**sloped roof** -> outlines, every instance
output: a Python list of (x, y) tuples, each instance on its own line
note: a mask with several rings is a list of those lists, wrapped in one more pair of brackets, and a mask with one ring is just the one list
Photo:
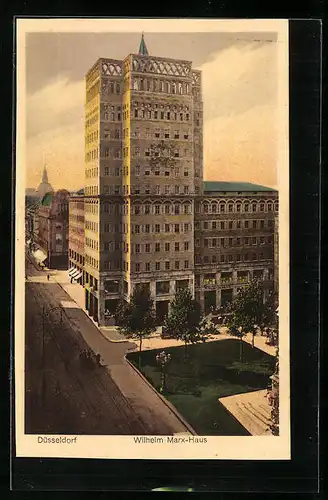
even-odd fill
[(264, 192), (264, 191), (268, 192), (277, 191), (274, 189), (266, 186), (245, 182), (236, 182), (214, 181), (204, 181), (204, 192), (253, 192), (257, 191), (258, 192)]
[(142, 55), (148, 56), (149, 55), (146, 44), (144, 38), (144, 34), (142, 33), (141, 41), (140, 43), (139, 50), (139, 54)]
[(54, 193), (52, 192), (48, 192), (50, 193), (46, 193), (42, 199), (41, 204), (43, 206), (50, 206), (53, 198), (54, 197)]

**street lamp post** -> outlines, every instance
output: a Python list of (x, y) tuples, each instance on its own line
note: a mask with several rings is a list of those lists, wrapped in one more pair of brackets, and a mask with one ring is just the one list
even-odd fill
[(45, 402), (45, 319), (49, 314), (55, 310), (59, 310), (60, 312), (60, 324), (62, 327), (63, 319), (63, 310), (62, 306), (56, 306), (52, 308), (47, 311), (45, 305), (43, 305), (42, 312), (42, 355), (41, 353), (42, 359), (42, 377), (41, 381), (42, 385), (41, 390), (42, 406), (44, 406)]
[(162, 376), (160, 392), (162, 393), (165, 392), (166, 388), (166, 365), (170, 362), (171, 358), (171, 354), (164, 352), (166, 351), (162, 351), (162, 352), (156, 355), (156, 360), (159, 365), (160, 365), (161, 369)]

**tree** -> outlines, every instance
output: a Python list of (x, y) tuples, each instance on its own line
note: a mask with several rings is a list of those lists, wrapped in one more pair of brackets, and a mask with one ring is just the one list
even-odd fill
[(275, 299), (274, 294), (270, 295), (266, 302), (263, 301), (263, 288), (261, 282), (254, 280), (248, 286), (241, 290), (233, 301), (228, 304), (227, 311), (227, 325), (229, 330), (233, 335), (237, 335), (241, 339), (248, 333), (252, 333), (252, 347), (254, 347), (254, 341), (258, 328), (261, 332), (273, 322), (275, 311)]
[(149, 289), (145, 287), (139, 287), (134, 289), (129, 302), (121, 301), (119, 303), (115, 313), (115, 319), (119, 332), (128, 337), (139, 339), (139, 365), (140, 363), (140, 355), (142, 348), (142, 342), (143, 338), (151, 334), (155, 328), (155, 315), (153, 307), (153, 301), (151, 298)]
[(272, 382), (270, 403), (271, 405), (271, 421), (270, 428), (273, 435), (279, 435), (279, 351), (277, 347), (276, 356), (275, 370), (271, 378)]
[(261, 324), (259, 325), (262, 333), (266, 333), (269, 338), (269, 343), (274, 346), (278, 346), (278, 322), (279, 324), (278, 315), (278, 296), (275, 291), (271, 291), (268, 296), (266, 301), (264, 305), (264, 309)]
[(185, 354), (187, 354), (187, 345), (201, 341), (206, 341), (209, 330), (203, 318), (202, 318), (200, 305), (193, 299), (189, 289), (182, 289), (177, 291), (171, 305), (170, 311), (165, 320), (164, 329), (175, 338), (184, 342), (185, 346)]

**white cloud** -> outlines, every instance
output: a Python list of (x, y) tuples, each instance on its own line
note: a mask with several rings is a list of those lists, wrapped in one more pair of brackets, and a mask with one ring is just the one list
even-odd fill
[(84, 116), (83, 107), (84, 102), (85, 86), (83, 81), (69, 83), (67, 79), (58, 78), (57, 81), (44, 87), (35, 93), (27, 96), (27, 133), (28, 137), (36, 135), (46, 130), (54, 129), (83, 120)]
[(253, 44), (237, 44), (218, 53), (214, 59), (200, 67), (202, 71), (203, 85), (204, 115), (204, 171), (206, 178), (214, 180), (239, 180), (267, 184), (272, 186), (276, 185), (276, 138), (277, 134), (275, 122), (277, 77), (276, 66), (276, 44), (269, 44), (257, 46)]
[[(276, 133), (274, 120), (276, 105), (277, 74), (276, 69), (276, 44), (272, 43), (257, 45), (242, 42), (218, 52), (214, 59), (201, 66), (203, 82), (204, 122), (204, 169), (206, 178), (226, 180), (246, 180), (271, 185), (275, 184), (276, 169), (275, 146)], [(45, 154), (47, 159), (50, 180), (55, 188), (64, 187), (71, 189), (83, 185), (84, 175), (84, 114), (85, 84), (83, 80), (71, 83), (62, 76), (55, 81), (35, 93), (27, 96), (27, 150), (28, 186), (36, 186), (40, 182)]]
[(245, 111), (254, 106), (271, 104), (275, 106), (277, 81), (276, 60), (277, 45), (273, 43), (263, 45), (239, 43), (217, 53), (211, 62), (206, 63), (199, 68), (202, 72), (204, 104), (204, 116), (205, 120), (224, 115), (234, 115)]
[(276, 129), (274, 109), (270, 106), (258, 106), (238, 115), (215, 118), (206, 122), (204, 128), (204, 162), (205, 178), (213, 180), (220, 180), (243, 181), (266, 184), (273, 187), (276, 185)]
[(27, 182), (29, 186), (35, 186), (40, 182), (45, 156), (47, 160), (49, 179), (55, 189), (63, 187), (72, 188), (78, 187), (83, 184), (84, 174), (84, 82), (68, 83), (67, 79), (58, 79), (57, 81), (43, 88), (34, 94), (27, 97), (27, 167), (28, 171)]

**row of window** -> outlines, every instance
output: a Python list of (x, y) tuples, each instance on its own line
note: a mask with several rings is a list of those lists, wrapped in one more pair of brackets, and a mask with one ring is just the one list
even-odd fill
[[(174, 170), (168, 170), (164, 167), (162, 169), (157, 168), (153, 171), (150, 170), (148, 165), (142, 170), (139, 164), (134, 167), (134, 173), (137, 178), (141, 175), (148, 176), (154, 175), (155, 176), (169, 177), (174, 174), (175, 177), (180, 177), (181, 173), (181, 169), (178, 167), (174, 167)], [(183, 177), (189, 177), (188, 163), (186, 162), (183, 168)], [(195, 177), (200, 177), (200, 170), (196, 168), (195, 173)], [(125, 174), (128, 175), (128, 172)]]
[[(129, 170), (127, 166), (123, 167), (123, 169), (119, 167), (113, 167), (105, 166), (103, 169), (103, 176), (121, 176), (122, 174), (127, 175)], [(156, 170), (153, 172), (154, 176), (158, 176), (169, 177), (173, 174), (170, 170), (164, 170), (162, 173), (160, 170)], [(90, 178), (98, 176), (98, 167), (94, 167), (96, 168), (86, 170), (86, 177)], [(134, 168), (135, 177), (140, 177), (141, 173), (141, 169), (139, 165)], [(164, 193), (167, 194), (173, 192), (173, 187), (168, 185), (164, 187)], [(185, 177), (189, 177), (188, 165), (184, 166), (183, 175)], [(143, 171), (143, 175), (150, 177), (151, 173), (149, 167)], [(180, 177), (180, 169), (175, 166), (174, 172), (175, 177)], [(196, 169), (195, 177), (200, 177), (200, 171)], [(140, 194), (140, 186), (137, 185), (136, 188)], [(150, 185), (146, 188), (150, 191)]]
[(87, 220), (85, 220), (85, 229), (98, 233), (99, 227), (99, 226), (98, 222)]
[(136, 234), (143, 233), (162, 233), (160, 232), (168, 233), (172, 232), (177, 233), (188, 232), (192, 230), (192, 224), (188, 223), (172, 224), (164, 223), (166, 224), (152, 224), (154, 225), (147, 224), (143, 225), (135, 224), (132, 225), (132, 232)]
[(95, 269), (99, 270), (99, 260), (94, 258), (91, 256), (87, 254), (85, 256), (85, 263), (94, 268)]
[(223, 221), (206, 221), (202, 222), (198, 221), (195, 222), (195, 230), (200, 230), (201, 228), (206, 231), (221, 230), (248, 229), (263, 229), (267, 227), (272, 229), (274, 220), (272, 219), (263, 220), (255, 219), (253, 220), (245, 220)]
[(101, 152), (100, 154), (101, 158), (110, 158), (119, 159), (123, 157), (126, 157), (124, 147), (123, 150), (120, 148), (115, 148), (103, 147), (101, 148)]
[(257, 253), (250, 253), (238, 254), (234, 255), (232, 254), (210, 255), (212, 256), (206, 255), (203, 256), (199, 255), (195, 255), (195, 264), (198, 265), (214, 263), (213, 264), (220, 262), (221, 263), (226, 263), (255, 261), (259, 261), (266, 260), (265, 253), (263, 252)]
[(173, 242), (175, 243), (168, 242), (162, 243), (158, 242), (151, 244), (152, 243), (138, 244), (134, 244), (134, 254), (144, 253), (148, 253), (155, 252), (155, 253), (163, 251), (168, 252), (174, 251), (177, 252), (189, 251), (191, 247), (189, 241), (185, 241), (183, 242)]
[(94, 149), (85, 154), (85, 163), (87, 163), (93, 160), (99, 159), (99, 148), (94, 148)]
[[(232, 272), (222, 272), (213, 274), (195, 275), (195, 286), (201, 286), (201, 281), (205, 285), (214, 285), (220, 283), (237, 281), (242, 282), (248, 282), (251, 278), (258, 279), (263, 279), (264, 275), (264, 269), (256, 269), (252, 270), (238, 271), (236, 273), (236, 280), (235, 280)], [(269, 268), (268, 273), (269, 277), (273, 275), (273, 270)]]
[[(190, 269), (190, 260), (186, 260), (182, 261), (176, 260), (173, 262), (168, 261), (162, 262), (147, 262), (143, 264), (139, 263), (134, 263), (134, 272), (148, 272), (165, 270), (166, 271), (173, 270)], [(124, 270), (128, 271), (128, 262), (125, 261)]]
[[(91, 203), (87, 201), (85, 201), (84, 204), (84, 208), (85, 212), (96, 214), (100, 213), (99, 212), (99, 206), (98, 202), (94, 203)], [(116, 205), (119, 206), (118, 204), (114, 204), (116, 207)]]
[(278, 201), (259, 201), (255, 200), (251, 202), (247, 201), (240, 202), (238, 201), (228, 201), (214, 202), (210, 203), (206, 201), (196, 204), (196, 213), (214, 214), (215, 213), (241, 213), (241, 212), (245, 213), (254, 212), (252, 213), (261, 212), (270, 212), (274, 211), (278, 212)]
[(95, 83), (91, 88), (87, 90), (86, 98), (86, 102), (88, 103), (97, 96), (99, 95), (99, 81)]
[(77, 201), (73, 201), (75, 200), (70, 199), (69, 202), (70, 211), (83, 211), (84, 209), (84, 202), (83, 200)]
[(99, 113), (97, 110), (97, 112), (92, 115), (94, 116), (92, 116), (86, 120), (85, 125), (87, 130), (89, 128), (99, 121)]
[(105, 82), (103, 82), (101, 86), (101, 90), (102, 94), (117, 94), (117, 95), (121, 94), (121, 86), (119, 82), (107, 81)]
[(95, 168), (87, 169), (85, 171), (85, 176), (87, 179), (91, 178), (98, 177), (99, 171), (98, 167), (93, 167)]
[(85, 260), (84, 256), (77, 252), (71, 249), (69, 249), (69, 257), (74, 260), (84, 265)]
[(121, 121), (121, 112), (112, 112), (114, 111), (108, 112), (106, 111), (102, 113), (101, 118), (102, 120), (106, 121), (110, 121), (114, 122), (117, 121)]
[(133, 82), (133, 90), (140, 91), (146, 91), (163, 93), (172, 94), (185, 95), (189, 95), (191, 87), (189, 83), (179, 81), (175, 81), (156, 79), (150, 78), (134, 77)]
[(99, 249), (99, 245), (98, 241), (94, 240), (90, 238), (86, 237), (85, 240), (85, 246), (86, 246), (93, 249), (94, 250), (98, 251)]
[[(172, 156), (175, 158), (182, 158), (190, 156), (192, 152), (190, 148), (183, 148), (175, 147), (172, 151)], [(132, 150), (132, 157), (140, 157), (141, 155), (141, 148), (138, 146), (134, 146)], [(151, 148), (147, 147), (143, 149), (142, 156), (147, 157), (151, 157)], [(127, 157), (129, 152), (129, 148), (125, 147), (124, 149), (123, 147), (123, 157)], [(159, 152), (155, 150), (154, 156), (157, 157), (159, 156)]]
[(105, 129), (104, 132), (104, 138), (105, 140), (114, 139), (120, 139), (121, 137), (121, 133), (120, 129), (111, 130), (109, 129)]
[[(168, 128), (155, 128), (153, 131), (149, 128), (144, 128), (136, 127), (133, 132), (132, 137), (135, 138), (143, 138), (148, 139), (152, 138), (157, 139), (168, 139), (185, 140), (189, 140), (191, 137), (190, 130), (186, 129), (182, 132), (179, 128), (172, 131)], [(129, 129), (123, 129), (123, 139), (129, 138)]]
[[(180, 186), (182, 185), (177, 185), (173, 186), (167, 185), (162, 186), (158, 185), (152, 187), (148, 184), (146, 184), (142, 192), (139, 185), (135, 185), (131, 193), (136, 195), (143, 194), (153, 194), (158, 195), (163, 194), (167, 195), (172, 194), (178, 195), (191, 193), (189, 185)], [(120, 195), (118, 194), (129, 195), (130, 193), (130, 186), (126, 185), (120, 186), (122, 185), (104, 184), (103, 187), (103, 194), (113, 194)], [(139, 206), (137, 205), (132, 209), (132, 213), (136, 213), (138, 215), (141, 213), (137, 207)], [(196, 193), (196, 186), (195, 191)]]
[(168, 215), (191, 214), (192, 212), (192, 205), (189, 203), (180, 203), (176, 202), (173, 204), (169, 203), (161, 204), (155, 203), (157, 204), (150, 204), (146, 203), (142, 205), (136, 204), (132, 206), (132, 213), (135, 215), (159, 215), (164, 214)]
[[(154, 194), (158, 195), (163, 194), (172, 194), (173, 187), (168, 186), (163, 186), (157, 185), (151, 189), (150, 185), (146, 185), (142, 193), (138, 186), (134, 188), (134, 194)], [(122, 194), (126, 195), (130, 194), (129, 186), (125, 185), (124, 186), (118, 185), (109, 185), (103, 184), (103, 194), (118, 195)], [(174, 194), (191, 194), (189, 186), (174, 185)], [(99, 195), (99, 186), (85, 186), (85, 195), (90, 196)], [(199, 186), (195, 186), (194, 191), (196, 194), (199, 193)]]
[(150, 187), (150, 184), (145, 184), (144, 188), (142, 191), (140, 185), (136, 185), (132, 187), (132, 194), (150, 194), (152, 193), (157, 195), (162, 194), (167, 194), (165, 195), (174, 194), (190, 194), (191, 190), (189, 185), (182, 185), (178, 184), (173, 186), (174, 185), (166, 185), (162, 186), (158, 185)]
[(94, 196), (99, 194), (99, 186), (86, 186), (84, 189), (85, 195), (90, 196)]
[[(259, 245), (272, 244), (273, 240), (272, 234), (266, 237), (263, 236), (259, 237), (246, 237), (240, 238), (242, 237), (230, 238), (204, 238), (203, 243), (203, 248), (215, 248), (220, 246), (222, 247), (241, 246), (250, 246)], [(197, 238), (195, 241), (195, 246), (198, 247), (201, 245), (201, 240)]]
[[(190, 107), (184, 103), (184, 105), (180, 104), (170, 104), (166, 102), (164, 103), (154, 103), (153, 101), (149, 102), (143, 102), (133, 101), (131, 106), (135, 109), (139, 109), (141, 110), (167, 112), (169, 111), (179, 113), (186, 113), (190, 111)], [(196, 113), (196, 118), (200, 118), (200, 113)], [(128, 105), (124, 105), (123, 109), (128, 109)]]
[[(159, 120), (173, 121), (186, 122), (190, 122), (190, 114), (181, 112), (180, 113), (168, 111), (160, 111), (154, 110), (156, 111), (141, 109), (134, 109), (133, 115), (132, 117), (136, 119)], [(199, 118), (194, 121), (198, 127), (200, 124), (200, 120)]]
[(91, 144), (93, 142), (98, 140), (99, 136), (99, 131), (97, 130), (88, 134), (85, 139), (85, 143), (87, 144)]

